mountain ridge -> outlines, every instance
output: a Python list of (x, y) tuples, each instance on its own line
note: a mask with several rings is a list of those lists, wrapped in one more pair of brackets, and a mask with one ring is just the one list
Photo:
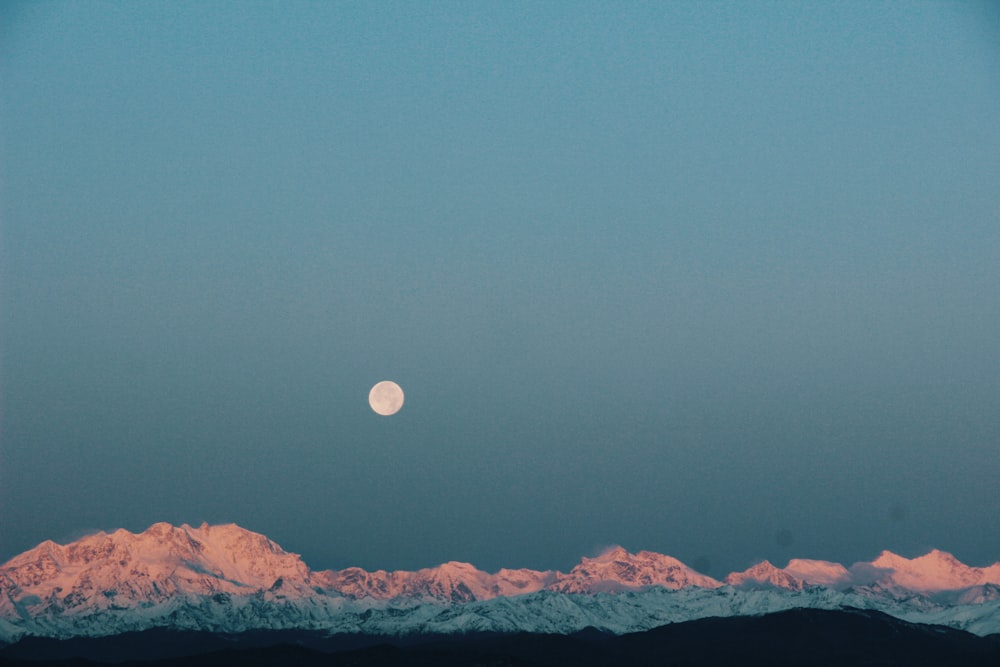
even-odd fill
[(618, 546), (582, 561), (567, 572), (503, 568), (491, 574), (470, 564), (453, 561), (415, 571), (311, 570), (298, 554), (287, 552), (267, 537), (232, 524), (191, 526), (160, 522), (137, 534), (124, 530), (93, 534), (62, 546), (48, 540), (0, 565), (0, 640), (24, 635), (63, 636), (124, 632), (166, 626), (236, 632), (257, 627), (329, 629), (338, 632), (420, 632), (428, 628), (468, 631), (574, 631), (590, 626), (613, 632), (637, 631), (668, 622), (708, 615), (746, 615), (792, 607), (836, 608), (843, 605), (868, 606), (918, 620), (926, 618), (980, 631), (1000, 631), (1000, 563), (981, 568), (966, 565), (947, 552), (935, 550), (912, 560), (884, 551), (875, 560), (846, 566), (826, 561), (792, 559), (784, 569), (765, 561), (719, 580), (703, 575), (673, 557), (649, 551), (630, 552)]
[(568, 572), (522, 568), (501, 568), (495, 573), (486, 572), (469, 563), (452, 561), (416, 570), (367, 570), (354, 566), (338, 570), (311, 570), (298, 554), (288, 552), (265, 536), (233, 524), (189, 526), (157, 522), (139, 534), (122, 529), (91, 534), (62, 546), (49, 539), (0, 565), (0, 583), (6, 575), (19, 586), (38, 586), (62, 573), (72, 573), (85, 565), (95, 565), (87, 575), (92, 578), (99, 558), (104, 569), (113, 569), (114, 561), (141, 565), (130, 574), (153, 576), (165, 574), (164, 567), (173, 568), (174, 582), (181, 591), (200, 583), (227, 593), (243, 587), (269, 588), (280, 578), (284, 587), (296, 582), (333, 589), (348, 597), (386, 599), (403, 596), (421, 596), (456, 602), (486, 599), (547, 590), (570, 593), (617, 592), (655, 586), (677, 589), (689, 586), (716, 588), (726, 585), (764, 584), (795, 590), (812, 585), (843, 589), (876, 584), (927, 593), (964, 589), (987, 584), (1000, 585), (1000, 561), (985, 567), (967, 566), (950, 553), (937, 549), (911, 559), (885, 550), (870, 562), (857, 562), (848, 567), (836, 562), (793, 558), (781, 569), (765, 559), (741, 572), (733, 572), (718, 580), (698, 572), (672, 556), (644, 550), (633, 554), (617, 545), (594, 557), (585, 557)]

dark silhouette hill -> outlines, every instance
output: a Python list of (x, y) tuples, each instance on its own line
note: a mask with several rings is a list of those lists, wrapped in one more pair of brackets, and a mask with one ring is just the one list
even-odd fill
[(690, 667), (755, 666), (872, 667), (961, 665), (971, 667), (995, 667), (1000, 664), (1000, 634), (981, 637), (948, 627), (908, 623), (876, 611), (852, 609), (836, 610), (799, 609), (752, 617), (710, 618), (668, 625), (645, 632), (619, 636), (590, 631), (567, 636), (534, 634), (425, 636), (395, 639), (365, 636), (325, 636), (308, 632), (251, 633), (226, 636), (160, 630), (105, 638), (68, 640), (30, 639), (0, 649), (0, 665), (12, 667), (81, 667), (114, 664), (130, 667), (269, 667), (279, 665), (300, 665), (304, 667), (356, 667), (419, 666), (470, 667), (474, 665), (551, 667), (565, 665), (592, 667), (635, 665)]

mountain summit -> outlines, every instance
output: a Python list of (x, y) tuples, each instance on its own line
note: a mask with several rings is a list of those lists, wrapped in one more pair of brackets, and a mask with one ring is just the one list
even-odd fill
[(770, 586), (792, 590), (801, 590), (806, 583), (804, 579), (792, 575), (785, 570), (776, 568), (773, 564), (766, 560), (753, 566), (742, 572), (729, 574), (725, 579), (725, 583), (734, 586)]
[(888, 551), (883, 551), (870, 565), (874, 570), (873, 575), (879, 584), (912, 591), (931, 592), (962, 589), (985, 584), (1000, 584), (1000, 562), (985, 568), (969, 567), (949, 553), (935, 549), (924, 555), (910, 560)]
[(566, 575), (559, 575), (549, 588), (566, 593), (621, 592), (627, 590), (638, 590), (654, 586), (676, 589), (692, 586), (704, 588), (718, 588), (721, 583), (690, 568), (675, 558), (647, 551), (631, 554), (621, 547), (613, 547), (595, 558), (585, 558)]
[(158, 601), (179, 594), (237, 593), (273, 587), (280, 580), (308, 585), (310, 571), (297, 555), (287, 553), (266, 537), (232, 524), (216, 526), (203, 525), (197, 528), (158, 523), (137, 535), (120, 528), (116, 532), (91, 535), (65, 546), (48, 541), (14, 558), (0, 568), (0, 585), (5, 591), (27, 591), (42, 600), (60, 601), (69, 608), (99, 593), (112, 605), (117, 597)]

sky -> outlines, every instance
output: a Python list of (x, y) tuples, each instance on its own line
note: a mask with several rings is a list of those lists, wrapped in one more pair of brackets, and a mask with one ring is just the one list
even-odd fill
[[(63, 543), (97, 530), (142, 530), (154, 523), (234, 523), (265, 534), (315, 568), (416, 569), (456, 559), (492, 571), (501, 567), (568, 568), (610, 545), (667, 553), (715, 577), (766, 559), (872, 560), (883, 548), (914, 557), (936, 546), (975, 566), (1000, 560), (1000, 12), (987, 2), (146, 2), (6, 2), (0, 18), (0, 562), (49, 538)], [(385, 378), (399, 382), (407, 398), (399, 414), (381, 418), (366, 403), (370, 387)]]

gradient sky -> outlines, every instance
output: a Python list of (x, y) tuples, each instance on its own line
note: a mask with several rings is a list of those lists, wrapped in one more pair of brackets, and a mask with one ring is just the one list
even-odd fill
[[(143, 529), (154, 522), (233, 522), (265, 534), (315, 567), (417, 568), (458, 559), (492, 571), (500, 566), (566, 569), (609, 544), (668, 553), (717, 577), (765, 558), (871, 559), (885, 547), (912, 557), (937, 546), (974, 565), (1000, 560), (1000, 71), (1000, 12), (986, 2), (859, 2), (495, 2), (6, 2), (0, 15), (2, 438), (0, 445), (0, 561), (50, 538), (63, 542), (97, 529)], [(394, 417), (377, 417), (366, 404), (370, 386), (391, 378), (406, 390), (406, 406)]]

